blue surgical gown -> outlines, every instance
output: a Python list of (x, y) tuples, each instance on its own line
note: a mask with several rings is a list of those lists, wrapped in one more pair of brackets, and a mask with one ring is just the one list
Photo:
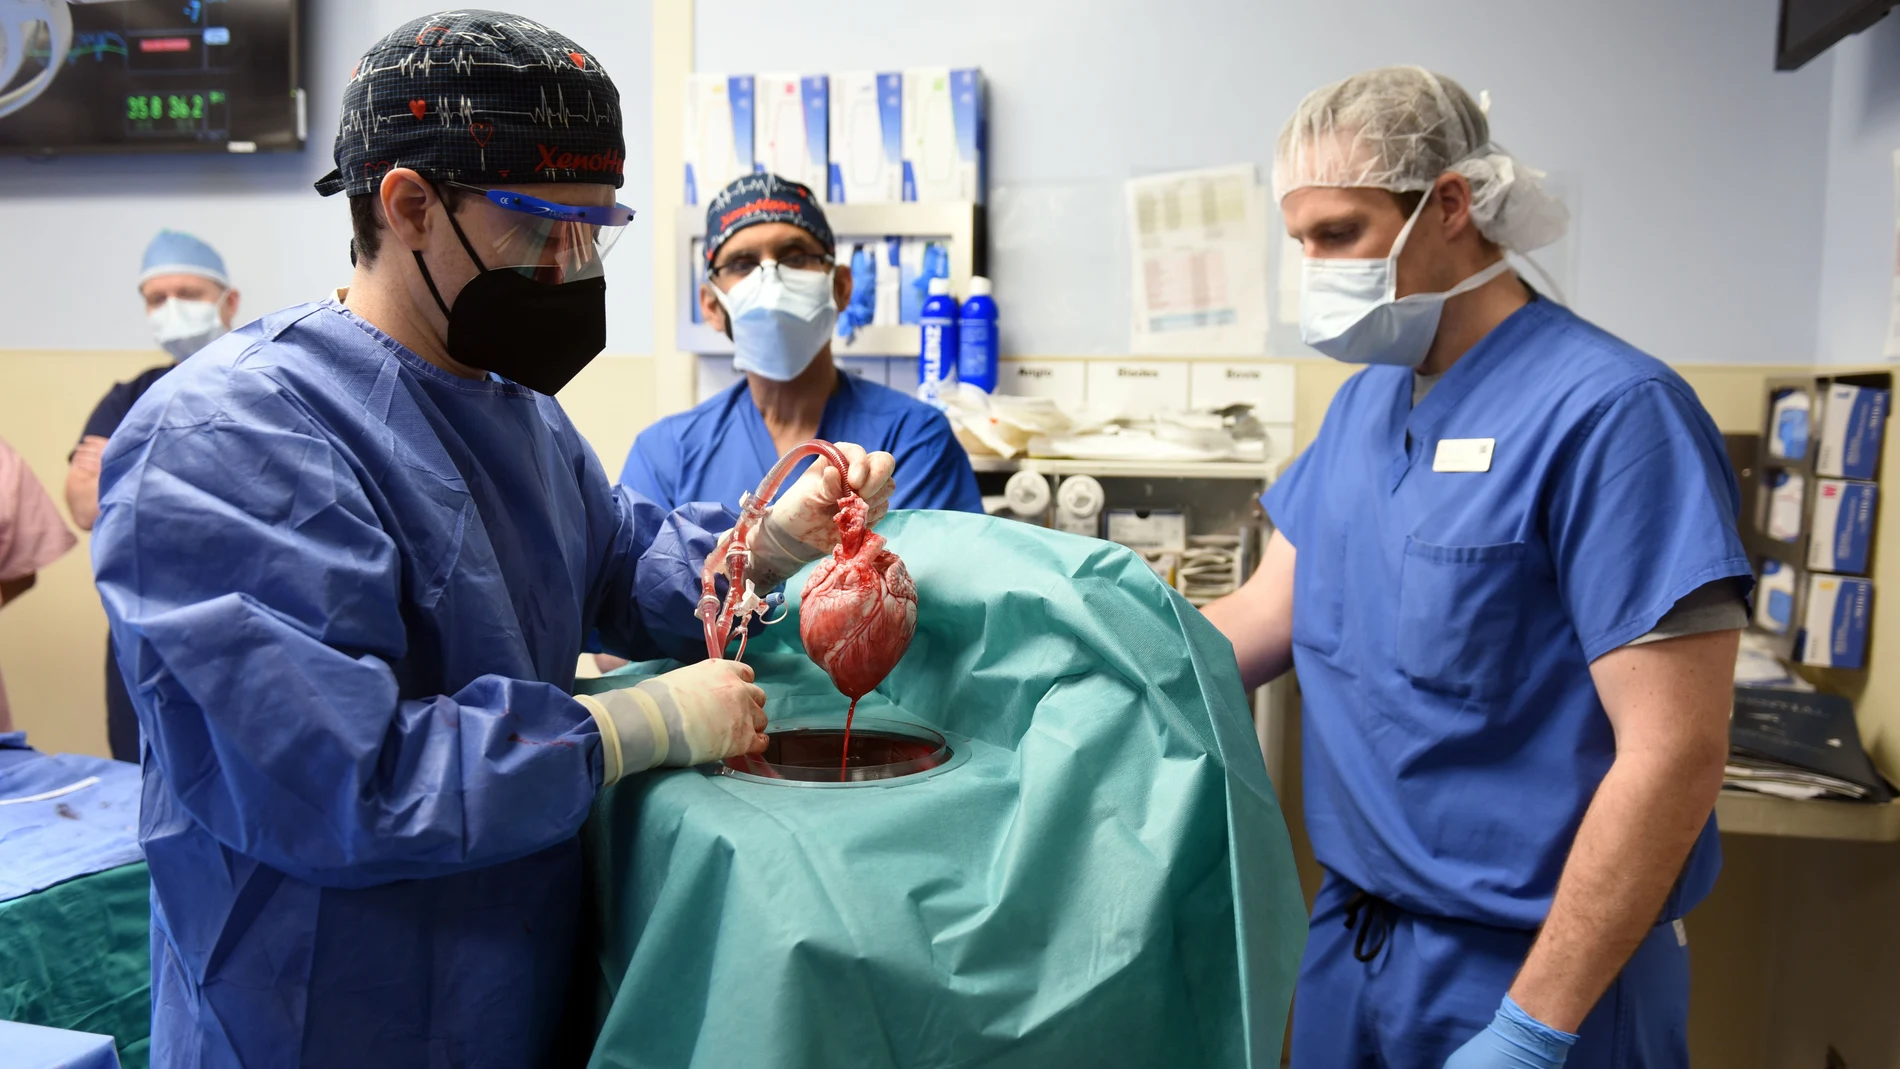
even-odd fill
[[(1340, 388), (1316, 440), (1262, 499), (1272, 519), (1297, 550), (1292, 639), (1303, 704), (1303, 768), (1307, 826), (1318, 862), (1353, 885), (1414, 912), (1522, 930), (1543, 924), (1581, 817), (1615, 755), (1615, 740), (1589, 671), (1591, 661), (1651, 631), (1678, 599), (1708, 582), (1751, 574), (1736, 528), (1739, 496), (1721, 436), (1689, 387), (1668, 367), (1547, 300), (1517, 311), (1457, 362), (1414, 409), (1412, 373), (1405, 368), (1369, 367)], [(1678, 917), (1708, 892), (1720, 864), (1714, 819), (1709, 820), (1660, 919)], [(1434, 471), (1440, 441), (1494, 439), (1488, 472)]]
[(226, 336), (167, 374), (134, 408), (106, 450), (93, 552), (98, 583), (145, 738), (141, 834), (153, 881), (154, 1066), (533, 1066), (550, 1043), (563, 1006), (583, 880), (576, 834), (602, 781), (599, 734), (568, 690), (585, 631), (625, 657), (695, 656), (697, 567), (731, 515), (711, 506), (668, 512), (611, 483), (556, 402), (504, 380), (465, 381), (435, 368), (333, 301), (285, 310)]
[[(620, 477), (620, 483), (667, 507), (690, 501), (717, 502), (736, 509), (742, 492), (754, 490), (780, 455), (744, 380), (690, 410), (662, 419), (641, 433), (630, 451)], [(895, 487), (890, 508), (984, 511), (970, 461), (942, 413), (897, 391), (840, 372), (837, 388), (828, 400), (817, 431), (818, 439), (855, 443), (870, 451), (887, 451), (895, 456)], [(794, 470), (794, 476), (810, 463), (803, 460)]]

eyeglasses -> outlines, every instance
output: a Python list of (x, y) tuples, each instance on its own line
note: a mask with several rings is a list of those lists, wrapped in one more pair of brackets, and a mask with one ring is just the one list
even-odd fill
[(713, 267), (707, 272), (710, 279), (734, 284), (748, 277), (764, 263), (776, 263), (781, 270), (806, 271), (824, 271), (835, 265), (835, 259), (832, 255), (814, 254), (794, 249), (773, 258), (744, 254), (736, 255), (724, 263)]
[(557, 284), (597, 277), (603, 273), (603, 260), (635, 216), (634, 210), (618, 203), (610, 206), (562, 204), (511, 191), (493, 189), (446, 180), (437, 184), (479, 197), (491, 209), (501, 209), (508, 224), (495, 228), (487, 249), (480, 250), (479, 262), (487, 269), (507, 268), (542, 283)]
[(608, 206), (571, 205), (549, 201), (516, 192), (493, 189), (445, 179), (441, 184), (477, 195), (506, 210), (550, 221), (588, 224), (597, 226), (620, 227), (628, 225), (637, 214), (634, 209), (618, 203)]

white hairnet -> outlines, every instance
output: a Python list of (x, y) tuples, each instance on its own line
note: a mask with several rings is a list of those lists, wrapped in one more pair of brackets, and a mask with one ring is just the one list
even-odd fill
[(1299, 189), (1312, 186), (1381, 188), (1397, 193), (1429, 190), (1444, 172), (1463, 174), (1472, 188), (1471, 215), (1482, 236), (1507, 249), (1523, 253), (1561, 238), (1569, 222), (1566, 205), (1542, 186), (1543, 172), (1519, 163), (1491, 140), (1485, 111), (1454, 81), (1416, 66), (1373, 69), (1308, 94), (1280, 134), (1273, 171), (1276, 201)]

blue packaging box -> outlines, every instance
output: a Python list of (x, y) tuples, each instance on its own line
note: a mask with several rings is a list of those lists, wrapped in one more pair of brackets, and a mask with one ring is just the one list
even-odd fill
[(1817, 480), (1808, 561), (1811, 570), (1857, 575), (1866, 573), (1873, 534), (1878, 487), (1872, 483), (1826, 479)]
[(1821, 574), (1810, 575), (1800, 662), (1812, 666), (1855, 669), (1863, 668), (1873, 584), (1871, 580)]
[(1884, 434), (1884, 424), (1890, 398), (1887, 390), (1836, 382), (1830, 386), (1821, 415), (1821, 429), (1816, 465), (1816, 473), (1826, 477), (1868, 480), (1875, 477)]

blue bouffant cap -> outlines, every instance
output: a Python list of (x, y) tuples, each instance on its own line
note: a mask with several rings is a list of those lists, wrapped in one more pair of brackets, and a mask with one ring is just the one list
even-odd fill
[(179, 231), (161, 230), (146, 248), (138, 281), (140, 286), (153, 277), (182, 274), (203, 277), (225, 288), (230, 284), (223, 260), (217, 251), (197, 237)]
[(770, 222), (788, 223), (807, 231), (829, 252), (835, 252), (835, 240), (821, 205), (807, 186), (767, 173), (744, 175), (724, 188), (707, 207), (705, 254), (707, 263), (711, 264), (718, 249), (734, 234), (751, 225)]
[(596, 58), (573, 40), (531, 19), (494, 11), (455, 9), (417, 19), (398, 28), (369, 49), (349, 73), (333, 155), (338, 168), (315, 182), (318, 193), (360, 195), (376, 191), (385, 172), (397, 167), (411, 168), (426, 178), (485, 186), (562, 182), (624, 184), (625, 149), (618, 91)]

